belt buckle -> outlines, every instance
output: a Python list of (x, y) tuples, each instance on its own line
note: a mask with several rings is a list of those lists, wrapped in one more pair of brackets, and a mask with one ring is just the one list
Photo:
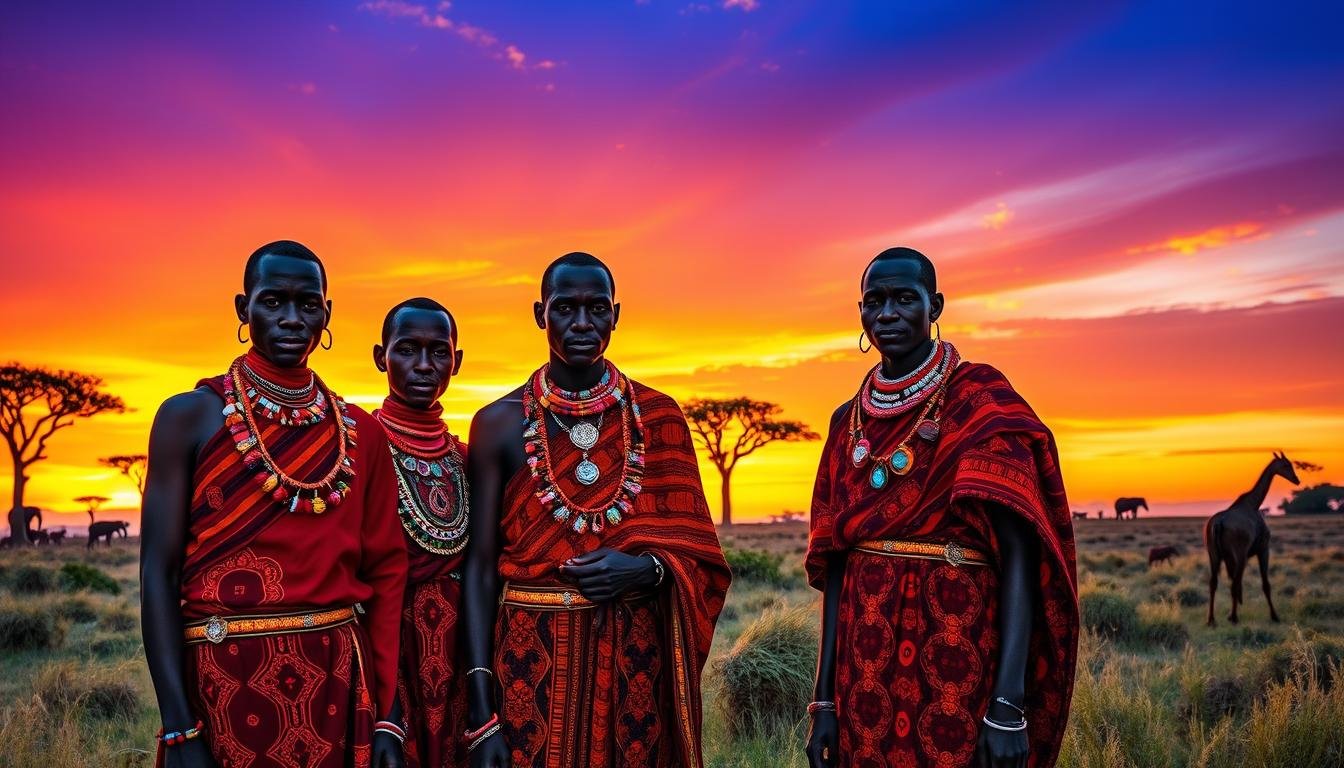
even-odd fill
[(205, 638), (213, 644), (219, 644), (223, 642), (228, 634), (228, 622), (218, 615), (209, 617), (204, 626)]
[(573, 599), (572, 595), (570, 591), (567, 590), (562, 593), (562, 601), (564, 605), (567, 609), (572, 608), (572, 603)]
[(955, 567), (959, 567), (967, 561), (963, 548), (954, 542), (949, 542), (944, 547), (943, 556), (947, 562)]
[(315, 618), (313, 614), (306, 614), (302, 616), (301, 623), (304, 628), (312, 628), (315, 624)]

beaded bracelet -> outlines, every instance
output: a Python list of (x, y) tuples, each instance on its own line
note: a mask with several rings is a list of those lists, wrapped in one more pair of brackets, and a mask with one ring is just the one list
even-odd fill
[(825, 711), (832, 712), (838, 712), (837, 704), (833, 701), (815, 701), (810, 703), (807, 708), (808, 715), (810, 715)]
[(1007, 732), (1018, 732), (1027, 729), (1027, 722), (1025, 718), (1015, 723), (1000, 723), (990, 718), (987, 715), (982, 718), (983, 723), (988, 726), (997, 730)]
[(502, 727), (500, 723), (496, 722), (467, 745), (467, 752), (472, 752), (487, 740), (501, 731)]
[(469, 676), (474, 673), (484, 673), (493, 678), (494, 674), (491, 669), (484, 667), (474, 667), (464, 672), (464, 677)]
[(498, 713), (492, 713), (491, 717), (477, 729), (466, 731), (464, 734), (464, 740), (470, 743), (480, 740), (481, 736), (490, 729), (500, 724)]
[(404, 743), (406, 735), (405, 730), (398, 724), (394, 722), (386, 720), (380, 720), (375, 723), (374, 728), (375, 733), (381, 732), (386, 733), (396, 738), (399, 742)]
[(166, 746), (176, 746), (188, 740), (197, 738), (204, 732), (204, 725), (203, 721), (198, 719), (194, 727), (181, 731), (166, 732), (161, 728), (158, 733), (158, 739)]

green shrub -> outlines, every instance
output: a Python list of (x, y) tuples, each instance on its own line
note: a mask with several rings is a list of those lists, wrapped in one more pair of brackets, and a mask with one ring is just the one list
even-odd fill
[(814, 611), (808, 607), (767, 612), (747, 627), (730, 650), (713, 665), (719, 679), (718, 704), (730, 737), (735, 739), (769, 737), (789, 732), (803, 719), (811, 694), (817, 654), (817, 631), (813, 621)]
[(724, 554), (735, 579), (783, 586), (787, 579), (781, 570), (783, 556), (755, 550), (725, 547)]
[(14, 567), (9, 575), (8, 581), (11, 588), (15, 593), (26, 594), (39, 594), (51, 591), (55, 583), (54, 573), (51, 569), (42, 566), (27, 564)]
[(98, 568), (77, 562), (68, 562), (61, 567), (58, 579), (62, 590), (71, 592), (83, 589), (115, 595), (120, 594), (122, 588), (118, 582)]
[(52, 613), (24, 607), (0, 607), (0, 649), (11, 651), (53, 649), (60, 646), (65, 637), (65, 627)]
[(1180, 605), (1184, 607), (1192, 607), (1202, 605), (1207, 601), (1207, 594), (1205, 590), (1191, 586), (1184, 586), (1175, 591), (1173, 596)]
[(99, 621), (100, 628), (113, 632), (130, 632), (136, 630), (139, 626), (139, 618), (136, 613), (123, 607), (119, 607), (104, 614)]
[(88, 600), (82, 597), (72, 596), (63, 599), (54, 603), (51, 609), (56, 616), (76, 624), (87, 623), (95, 621), (99, 618), (99, 614), (95, 606)]
[(1182, 648), (1190, 637), (1189, 631), (1183, 622), (1176, 618), (1162, 617), (1146, 617), (1140, 621), (1137, 634), (1137, 639), (1149, 645), (1173, 650)]
[(1256, 663), (1255, 678), (1259, 689), (1264, 690), (1297, 677), (1311, 676), (1328, 689), (1334, 681), (1340, 665), (1344, 663), (1344, 639), (1323, 634), (1311, 634), (1291, 639), (1265, 649)]
[(1137, 608), (1134, 601), (1120, 594), (1106, 590), (1097, 589), (1083, 592), (1079, 599), (1082, 624), (1100, 636), (1116, 640), (1127, 640), (1136, 637), (1139, 623)]
[(124, 633), (99, 633), (93, 637), (89, 644), (90, 653), (103, 659), (123, 658), (140, 654), (140, 640), (138, 636)]
[(1344, 618), (1344, 599), (1336, 598), (1309, 598), (1303, 600), (1298, 607), (1298, 611), (1303, 617), (1313, 619), (1333, 619)]

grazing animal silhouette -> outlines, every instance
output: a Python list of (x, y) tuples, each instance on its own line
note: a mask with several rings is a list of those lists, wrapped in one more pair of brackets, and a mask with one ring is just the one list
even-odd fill
[(1157, 563), (1164, 562), (1170, 563), (1175, 556), (1182, 554), (1181, 549), (1176, 546), (1159, 546), (1150, 548), (1148, 555), (1148, 565), (1150, 568)]
[(93, 544), (100, 538), (105, 538), (106, 544), (110, 546), (113, 535), (118, 533), (126, 539), (129, 525), (127, 521), (100, 521), (92, 524), (89, 528), (89, 537), (86, 548), (92, 548)]
[(63, 541), (66, 535), (66, 531), (63, 527), (49, 532), (49, 539), (52, 544), (59, 546)]
[(1080, 511), (1073, 511), (1072, 516), (1074, 520), (1083, 520), (1087, 518), (1087, 513)]
[(1214, 605), (1219, 568), (1224, 562), (1230, 583), (1232, 606), (1228, 619), (1233, 625), (1238, 622), (1237, 609), (1242, 600), (1242, 577), (1250, 555), (1254, 554), (1258, 560), (1263, 589), (1273, 622), (1281, 621), (1272, 603), (1270, 582), (1268, 578), (1270, 530), (1260, 510), (1274, 477), (1279, 476), (1296, 485), (1300, 484), (1293, 463), (1280, 451), (1264, 469), (1253, 487), (1236, 499), (1230, 507), (1211, 516), (1205, 526), (1204, 537), (1210, 564), (1208, 626), (1215, 626)]
[(1122, 519), (1125, 513), (1128, 512), (1132, 519), (1137, 519), (1137, 511), (1140, 506), (1146, 511), (1149, 510), (1145, 499), (1141, 497), (1122, 497), (1116, 500), (1114, 507), (1116, 515), (1116, 519)]

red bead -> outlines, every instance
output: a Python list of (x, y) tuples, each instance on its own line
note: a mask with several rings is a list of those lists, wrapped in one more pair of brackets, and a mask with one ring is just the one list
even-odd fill
[(312, 513), (313, 507), (311, 499), (304, 498), (300, 498), (297, 505), (297, 510), (302, 513)]
[(272, 493), (272, 498), (277, 501), (285, 501), (289, 496), (289, 492), (283, 485), (277, 487)]
[(342, 495), (339, 492), (333, 491), (326, 498), (327, 502), (330, 507), (336, 507), (340, 505), (343, 499)]

